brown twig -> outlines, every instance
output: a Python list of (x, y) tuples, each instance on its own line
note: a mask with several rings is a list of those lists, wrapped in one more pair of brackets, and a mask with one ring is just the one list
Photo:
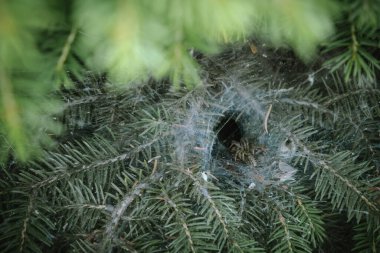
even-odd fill
[(272, 108), (272, 104), (270, 104), (265, 116), (264, 121), (264, 129), (267, 134), (269, 133), (268, 130), (268, 122), (269, 116), (271, 112)]

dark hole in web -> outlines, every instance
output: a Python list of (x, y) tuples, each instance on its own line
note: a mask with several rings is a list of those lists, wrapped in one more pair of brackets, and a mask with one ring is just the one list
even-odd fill
[(228, 112), (223, 114), (225, 115), (221, 117), (218, 123), (213, 129), (216, 135), (216, 139), (212, 151), (212, 156), (216, 165), (213, 169), (212, 174), (220, 178), (225, 178), (230, 184), (231, 182), (235, 185), (241, 185), (240, 181), (235, 179), (233, 175), (237, 175), (238, 171), (235, 166), (233, 161), (235, 161), (234, 156), (231, 152), (231, 145), (233, 141), (240, 142), (243, 136), (244, 132), (242, 126), (237, 117), (241, 112)]
[(242, 132), (241, 128), (239, 124), (235, 119), (232, 114), (229, 113), (222, 117), (220, 121), (217, 125), (214, 130), (217, 134), (218, 141), (225, 147), (227, 148), (231, 146), (232, 141), (236, 141), (239, 142), (242, 137)]

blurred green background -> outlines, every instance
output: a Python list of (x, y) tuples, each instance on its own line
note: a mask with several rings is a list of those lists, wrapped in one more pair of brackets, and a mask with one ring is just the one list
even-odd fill
[(23, 161), (37, 154), (41, 148), (52, 144), (51, 137), (59, 134), (61, 126), (53, 119), (63, 108), (55, 94), (59, 89), (72, 87), (76, 80), (82, 80), (89, 71), (95, 73), (106, 73), (109, 80), (115, 85), (127, 88), (150, 78), (169, 78), (173, 86), (191, 88), (202, 83), (198, 74), (198, 65), (190, 53), (191, 49), (206, 54), (216, 54), (225, 44), (248, 41), (251, 37), (262, 40), (274, 47), (289, 47), (306, 63), (317, 57), (323, 57), (326, 67), (343, 73), (345, 80), (354, 80), (359, 87), (373, 83), (380, 68), (379, 57), (379, 43), (380, 4), (378, 0), (266, 0), (124, 0), (84, 0), (58, 1), (38, 0), (1, 0), (0, 5), (0, 134), (1, 160), (12, 156)]

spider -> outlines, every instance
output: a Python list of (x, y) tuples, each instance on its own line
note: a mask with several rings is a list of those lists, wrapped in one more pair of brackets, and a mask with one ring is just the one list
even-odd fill
[(241, 138), (240, 142), (234, 141), (233, 140), (229, 148), (232, 154), (234, 154), (234, 159), (235, 161), (239, 160), (243, 162), (249, 163), (256, 167), (257, 163), (254, 156), (255, 154), (255, 149), (246, 138)]
[(237, 141), (232, 141), (232, 142), (229, 148), (231, 153), (234, 155), (234, 160), (236, 161), (238, 160), (252, 165), (255, 167), (257, 166), (256, 157), (266, 152), (267, 150), (265, 147), (261, 146), (255, 146), (251, 143), (245, 138), (241, 138), (239, 142)]

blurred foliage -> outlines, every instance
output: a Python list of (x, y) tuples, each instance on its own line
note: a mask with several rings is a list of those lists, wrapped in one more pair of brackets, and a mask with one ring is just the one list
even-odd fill
[(359, 86), (366, 86), (374, 81), (380, 69), (380, 63), (379, 59), (380, 53), (380, 0), (355, 1), (345, 0), (339, 0), (342, 7), (344, 17), (337, 22), (338, 31), (330, 40), (326, 42), (324, 52), (328, 54), (333, 55), (324, 64), (333, 71), (337, 70), (342, 71), (346, 82), (352, 79), (356, 81)]
[(1, 158), (6, 157), (10, 151), (18, 156), (21, 160), (25, 160), (30, 154), (34, 154), (36, 150), (34, 149), (42, 143), (47, 141), (47, 133), (52, 133), (57, 131), (57, 127), (49, 116), (53, 112), (57, 110), (57, 103), (47, 97), (49, 91), (52, 91), (51, 81), (50, 77), (52, 72), (51, 66), (48, 66), (45, 61), (45, 56), (39, 52), (36, 41), (39, 30), (48, 29), (48, 24), (54, 20), (52, 13), (45, 2), (39, 1), (0, 1), (0, 143), (1, 149), (0, 154)]
[(268, 38), (277, 45), (288, 43), (295, 48), (296, 52), (305, 59), (310, 58), (314, 52), (317, 44), (330, 35), (333, 30), (332, 16), (334, 7), (326, 1), (302, 1), (298, 0), (276, 1), (252, 1), (248, 0), (228, 1), (205, 1), (201, 0), (189, 1), (168, 0), (151, 2), (147, 0), (137, 1), (79, 1), (74, 8), (74, 18), (85, 35), (82, 42), (91, 48), (96, 48), (93, 57), (87, 59), (94, 67), (110, 70), (111, 76), (122, 82), (137, 79), (148, 78), (147, 72), (157, 78), (169, 75), (174, 85), (178, 86), (182, 80), (188, 85), (195, 85), (199, 83), (196, 64), (189, 53), (189, 49), (194, 48), (203, 53), (215, 53), (222, 43), (247, 38), (254, 32)]
[(57, 102), (52, 94), (60, 87), (70, 87), (84, 79), (87, 72), (105, 73), (115, 85), (130, 87), (142, 80), (168, 78), (176, 89), (182, 86), (191, 88), (202, 83), (199, 76), (199, 67), (194, 53), (215, 54), (227, 43), (249, 40), (253, 37), (262, 39), (274, 47), (291, 47), (300, 58), (307, 62), (311, 62), (318, 51), (318, 45), (323, 43), (327, 58), (326, 65), (333, 70), (343, 71), (347, 80), (353, 78), (373, 81), (379, 68), (378, 51), (379, 1), (309, 0), (218, 0), (165, 0), (155, 1), (145, 0), (111, 1), (92, 0), (48, 1), (2, 0), (0, 4), (0, 136), (3, 157), (10, 153), (24, 161), (44, 143), (49, 143), (47, 134), (54, 137), (60, 128), (47, 116), (60, 111)]

